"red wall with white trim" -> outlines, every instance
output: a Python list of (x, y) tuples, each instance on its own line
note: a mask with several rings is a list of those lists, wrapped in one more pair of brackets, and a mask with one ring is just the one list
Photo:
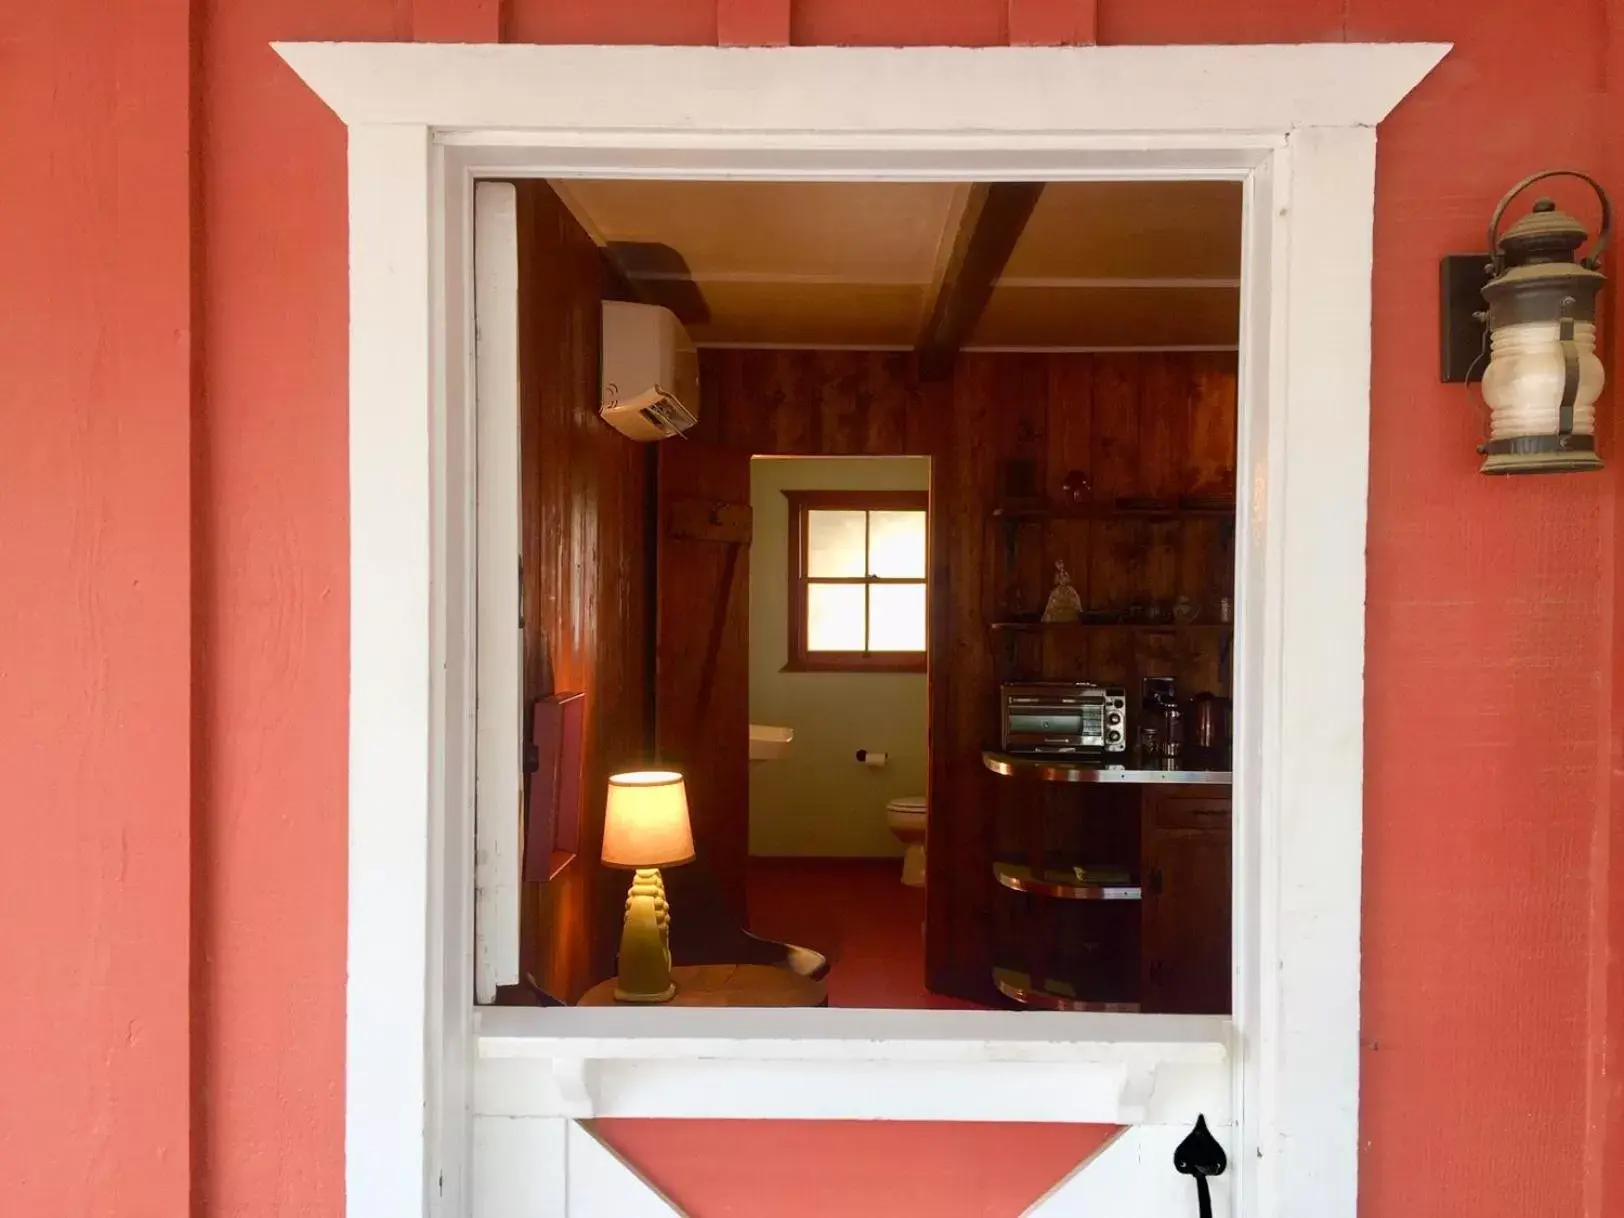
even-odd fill
[[(342, 1210), (347, 575), (344, 131), (267, 47), (272, 38), (714, 42), (751, 18), (736, 1), (688, 0), (56, 0), (0, 9), (0, 370), (0, 804), (9, 848), (1, 855), (0, 1154), (9, 1212), (34, 1218), (197, 1214), (337, 1216)], [(1477, 247), (1494, 199), (1524, 172), (1566, 163), (1595, 170), (1624, 196), (1624, 36), (1602, 0), (1555, 8), (1512, 0), (1099, 0), (1101, 42), (1447, 39), (1458, 48), (1382, 128), (1378, 163), (1369, 600), (1362, 1213), (1375, 1218), (1428, 1214), (1613, 1217), (1624, 1213), (1624, 669), (1624, 577), (1616, 560), (1624, 509), (1614, 476), (1491, 482), (1475, 475), (1473, 398), (1436, 380), (1436, 257)], [(997, 44), (1009, 38), (1008, 0), (797, 0), (787, 23), (796, 42)], [(685, 1156), (726, 1172), (727, 1129), (683, 1129)], [(921, 1131), (911, 1161), (922, 1174), (962, 1153), (954, 1134)], [(879, 1160), (867, 1128), (821, 1131), (827, 1153)]]

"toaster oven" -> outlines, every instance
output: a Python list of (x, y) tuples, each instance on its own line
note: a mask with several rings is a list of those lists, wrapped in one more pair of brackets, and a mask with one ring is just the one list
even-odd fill
[(1127, 737), (1125, 689), (1086, 682), (1028, 682), (1003, 684), (1001, 690), (1002, 750), (1009, 753), (1062, 755), (1125, 752)]

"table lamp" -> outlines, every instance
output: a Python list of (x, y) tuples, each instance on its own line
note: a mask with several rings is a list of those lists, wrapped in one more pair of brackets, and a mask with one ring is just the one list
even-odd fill
[(664, 1003), (674, 996), (669, 945), (669, 909), (659, 867), (687, 863), (695, 857), (683, 776), (673, 771), (639, 771), (614, 774), (609, 779), (601, 861), (608, 867), (635, 870), (626, 903), (614, 998), (622, 1003)]

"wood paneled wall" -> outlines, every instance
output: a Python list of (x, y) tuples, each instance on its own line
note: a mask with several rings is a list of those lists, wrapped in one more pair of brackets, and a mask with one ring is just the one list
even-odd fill
[[(1057, 500), (1066, 471), (1079, 468), (1091, 477), (1093, 498), (1105, 503), (1126, 496), (1233, 495), (1235, 460), (1235, 358), (1231, 354), (965, 355), (948, 382), (920, 383), (909, 354), (799, 351), (706, 351), (702, 367), (704, 402), (700, 423), (688, 439), (776, 455), (925, 455), (932, 458), (930, 697), (931, 762), (927, 972), (933, 990), (991, 1002), (994, 815), (1002, 797), (979, 754), (998, 734), (995, 651), (988, 624), (1013, 608), (1040, 609), (1053, 557), (1066, 557), (1086, 604), (1103, 606), (1141, 597), (1168, 598), (1208, 577), (1197, 546), (1145, 521), (1069, 521), (1052, 524), (1043, 544), (1021, 546), (1023, 572), (1003, 574), (1004, 529), (990, 515), (1007, 490), (1000, 482), (1005, 461), (1029, 461), (1038, 493)], [(1075, 676), (1093, 661), (1071, 656)]]
[(601, 286), (604, 272), (600, 252), (545, 183), (518, 182), (519, 230), (522, 528), (525, 690), (526, 700), (555, 692), (582, 691), (587, 695), (583, 787), (586, 814), (580, 853), (561, 875), (545, 885), (526, 885), (521, 935), (522, 966), (547, 992), (570, 1001), (613, 970), (614, 937), (627, 877), (598, 865), (607, 774), (647, 758), (651, 747), (652, 693), (652, 451), (613, 432), (598, 419)]

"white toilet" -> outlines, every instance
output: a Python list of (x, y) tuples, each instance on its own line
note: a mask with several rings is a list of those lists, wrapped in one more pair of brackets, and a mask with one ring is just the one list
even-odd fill
[(915, 887), (924, 887), (926, 874), (926, 847), (927, 801), (925, 796), (904, 796), (889, 801), (886, 806), (887, 824), (894, 835), (905, 847), (901, 877), (903, 884)]

